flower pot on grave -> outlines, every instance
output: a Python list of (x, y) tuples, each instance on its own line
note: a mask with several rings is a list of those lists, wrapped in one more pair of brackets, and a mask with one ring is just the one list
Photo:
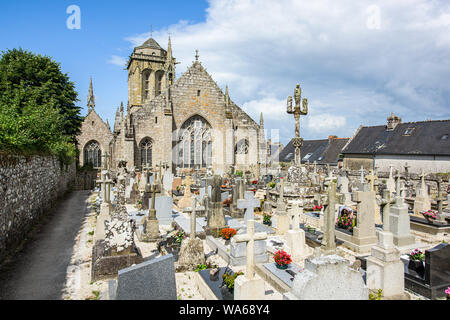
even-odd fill
[(225, 240), (225, 245), (229, 245), (231, 240), (229, 239), (222, 238)]
[(281, 264), (275, 263), (275, 264), (278, 269), (285, 270), (287, 269), (289, 265), (287, 264)]
[(446, 296), (446, 300), (450, 300), (450, 294), (447, 294)]
[(409, 260), (408, 267), (408, 269), (415, 271), (418, 275), (423, 276), (425, 271), (425, 270), (424, 266), (423, 261), (417, 260)]
[(271, 226), (272, 225), (272, 221), (263, 221), (263, 224), (266, 225)]
[(234, 300), (234, 289), (231, 289), (227, 287), (228, 286), (224, 284), (221, 288), (222, 298), (224, 300)]

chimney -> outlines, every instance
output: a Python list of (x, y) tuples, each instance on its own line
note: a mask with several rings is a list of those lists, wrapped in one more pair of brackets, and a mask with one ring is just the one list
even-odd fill
[(396, 126), (402, 122), (401, 118), (397, 116), (392, 113), (387, 119), (387, 131), (393, 131), (396, 127)]

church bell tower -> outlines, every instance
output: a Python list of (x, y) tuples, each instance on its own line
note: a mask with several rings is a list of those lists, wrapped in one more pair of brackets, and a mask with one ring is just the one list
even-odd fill
[(175, 69), (176, 61), (172, 54), (171, 40), (169, 36), (168, 47), (168, 51), (164, 50), (153, 38), (148, 39), (144, 44), (135, 48), (131, 56), (127, 66), (128, 72), (128, 94), (129, 104), (132, 112), (161, 94), (167, 88), (175, 82)]

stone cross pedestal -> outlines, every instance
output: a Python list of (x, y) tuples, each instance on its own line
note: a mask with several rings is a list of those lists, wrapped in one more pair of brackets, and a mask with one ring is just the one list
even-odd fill
[(193, 271), (201, 264), (205, 264), (206, 259), (205, 258), (203, 242), (201, 239), (196, 239), (196, 212), (197, 210), (196, 205), (197, 199), (193, 197), (192, 202), (192, 208), (190, 220), (190, 235), (188, 239), (183, 240), (180, 251), (179, 257), (176, 268), (178, 273), (186, 270)]
[(187, 176), (183, 182), (184, 187), (185, 185), (184, 192), (184, 196), (180, 199), (178, 203), (178, 207), (181, 209), (183, 209), (190, 206), (191, 202), (191, 192), (190, 188), (193, 183), (191, 176)]
[(140, 240), (144, 242), (153, 242), (158, 240), (161, 238), (159, 230), (159, 223), (156, 216), (155, 202), (156, 198), (156, 187), (155, 183), (151, 185), (151, 190), (152, 194), (151, 206), (149, 209), (149, 213), (147, 218), (143, 219), (143, 231), (140, 236)]
[(254, 218), (254, 208), (260, 207), (261, 203), (259, 199), (255, 199), (252, 191), (246, 191), (244, 195), (244, 199), (239, 199), (237, 202), (237, 208), (240, 209), (245, 209), (245, 212), (244, 219), (246, 223), (249, 220), (253, 220)]
[(410, 233), (410, 216), (408, 212), (408, 207), (401, 195), (400, 176), (401, 175), (397, 175), (396, 190), (395, 202), (390, 211), (390, 230), (393, 234), (394, 242), (395, 246), (400, 247), (406, 247), (415, 244), (415, 238)]
[(263, 300), (265, 295), (265, 289), (264, 280), (255, 274), (254, 251), (254, 244), (256, 240), (263, 240), (267, 239), (267, 233), (255, 233), (254, 220), (247, 220), (247, 233), (242, 235), (236, 235), (233, 239), (236, 243), (245, 242), (247, 243), (246, 271), (244, 276), (239, 276), (235, 281), (234, 300)]
[(301, 208), (297, 205), (295, 205), (288, 211), (288, 215), (292, 218), (292, 229), (288, 231), (286, 235), (287, 241), (287, 245), (290, 249), (290, 253), (292, 257), (292, 260), (302, 266), (304, 262), (304, 259), (308, 256), (309, 252), (308, 248), (305, 243), (305, 231), (299, 228), (300, 219), (300, 215), (303, 214), (303, 208)]

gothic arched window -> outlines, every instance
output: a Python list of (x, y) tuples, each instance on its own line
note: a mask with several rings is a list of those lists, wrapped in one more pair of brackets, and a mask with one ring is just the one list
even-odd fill
[(85, 145), (84, 150), (84, 165), (90, 164), (94, 168), (100, 168), (101, 166), (101, 157), (102, 155), (99, 143), (96, 141), (90, 141)]
[(145, 70), (142, 74), (143, 83), (143, 87), (142, 91), (143, 99), (144, 102), (150, 99), (150, 77), (151, 71), (149, 70)]
[(140, 144), (141, 158), (141, 163), (142, 167), (149, 166), (149, 168), (152, 164), (152, 140), (149, 138), (144, 138)]
[(248, 154), (249, 150), (249, 141), (246, 139), (241, 139), (236, 145), (235, 150), (235, 154)]
[(155, 97), (161, 94), (162, 86), (162, 80), (164, 73), (164, 71), (160, 71), (162, 70), (158, 71), (157, 71), (155, 75)]
[(180, 132), (178, 146), (178, 161), (177, 165), (184, 168), (193, 168), (197, 166), (204, 168), (212, 164), (212, 149), (211, 128), (210, 124), (202, 117), (197, 115), (188, 119), (181, 127)]

